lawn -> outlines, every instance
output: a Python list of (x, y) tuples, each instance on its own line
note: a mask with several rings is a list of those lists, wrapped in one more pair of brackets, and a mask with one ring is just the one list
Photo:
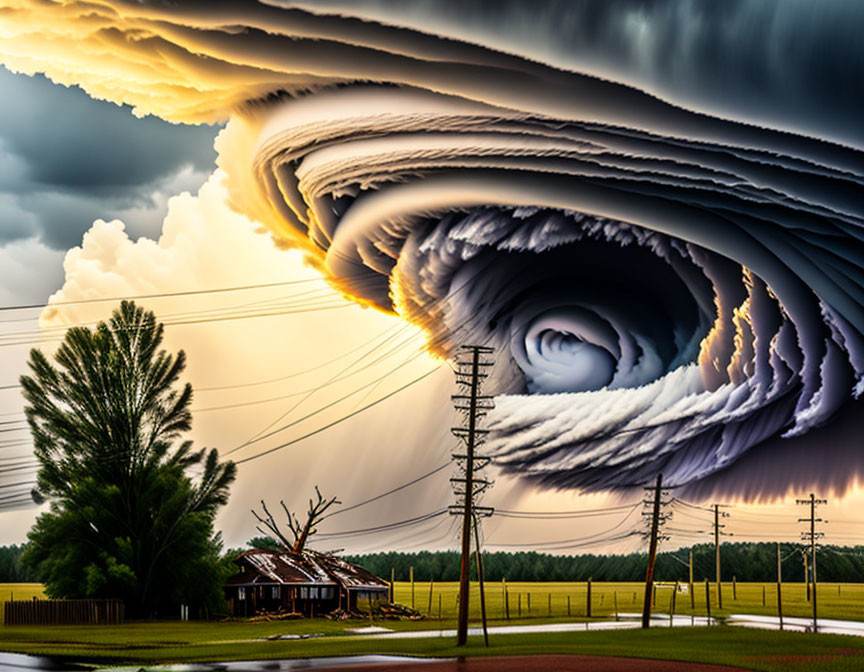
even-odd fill
[[(505, 585), (509, 596), (511, 622), (519, 619), (576, 620), (587, 615), (587, 583), (543, 582), (533, 583), (509, 582)], [(723, 616), (735, 613), (777, 615), (776, 583), (738, 583), (734, 590), (731, 582), (722, 584), (723, 608), (718, 610), (715, 585), (710, 583), (711, 614)], [(430, 583), (415, 581), (413, 601), (411, 583), (395, 582), (396, 601), (414, 608), (436, 620), (440, 613), (443, 621), (456, 619), (458, 582), (433, 583), (430, 609)], [(592, 582), (592, 617), (614, 618), (616, 604), (620, 613), (641, 612), (644, 584), (634, 583)], [(819, 615), (823, 617), (864, 621), (864, 584), (820, 584), (818, 588)], [(811, 604), (806, 598), (806, 586), (802, 583), (784, 583), (783, 588), (783, 611), (785, 616), (807, 617), (811, 615)], [(503, 582), (486, 583), (487, 616), (491, 621), (506, 621)], [(695, 608), (691, 609), (690, 596), (678, 593), (675, 604), (675, 614), (705, 615), (705, 585), (696, 583), (694, 593)], [(0, 584), (0, 604), (11, 598), (28, 599), (44, 596), (41, 584)], [(673, 589), (671, 584), (658, 584), (654, 612), (669, 613)], [(478, 584), (471, 583), (471, 618), (479, 621), (480, 615)]]
[[(556, 582), (538, 583), (507, 582), (510, 618), (567, 618), (569, 612), (570, 617), (585, 617), (587, 613), (587, 586), (585, 582), (573, 583)], [(777, 615), (777, 583), (739, 583), (723, 582), (722, 587), (723, 609), (718, 609), (715, 583), (709, 585), (712, 615), (724, 616), (736, 613)], [(617, 606), (620, 613), (641, 612), (644, 593), (644, 583), (592, 582), (591, 599), (591, 617), (614, 617)], [(820, 617), (854, 620), (864, 620), (864, 584), (820, 584), (818, 588), (818, 604)], [(456, 618), (458, 583), (433, 583), (430, 611), (430, 583), (414, 582), (413, 608), (438, 619), (440, 603), (442, 619)], [(785, 583), (782, 587), (783, 616), (810, 617), (813, 608), (806, 595), (806, 586), (802, 583)], [(675, 602), (675, 614), (706, 615), (705, 582), (694, 584), (694, 606), (691, 607), (690, 595), (678, 593)], [(505, 619), (504, 583), (486, 583), (487, 616), (491, 619)], [(654, 612), (669, 614), (674, 584), (657, 584)], [(411, 583), (396, 582), (396, 601), (412, 606)], [(471, 618), (480, 619), (479, 588), (476, 583), (471, 586)]]
[[(347, 633), (345, 628), (365, 626), (365, 621), (332, 622), (322, 618), (267, 623), (231, 622), (132, 622), (119, 626), (0, 627), (0, 650), (63, 656), (100, 663), (139, 663), (327, 656), (372, 653), (412, 654), (421, 656), (563, 654), (619, 655), (728, 664), (759, 670), (864, 670), (864, 638), (750, 630), (731, 626), (594, 632), (495, 635), (489, 650), (473, 637), (467, 648), (455, 650), (452, 639), (369, 640)], [(587, 592), (586, 583), (508, 583), (511, 624), (585, 620)], [(614, 616), (616, 599), (620, 613), (639, 612), (642, 599), (642, 585), (633, 583), (592, 583), (592, 617), (604, 619)], [(431, 619), (423, 621), (388, 621), (379, 624), (395, 630), (436, 630), (455, 627), (456, 583), (433, 585)], [(864, 586), (820, 584), (820, 614), (825, 617), (864, 619)], [(724, 609), (718, 613), (776, 613), (776, 584), (765, 584), (765, 607), (762, 603), (762, 584), (737, 584), (734, 594), (731, 584), (724, 585)], [(803, 584), (784, 585), (784, 615), (809, 616), (810, 610)], [(507, 625), (503, 583), (487, 585), (488, 609), (491, 625)], [(0, 600), (41, 595), (39, 584), (0, 584)], [(425, 614), (429, 609), (429, 583), (414, 583), (414, 607)], [(668, 613), (672, 587), (658, 586), (655, 612)], [(411, 605), (411, 584), (404, 582), (396, 584), (396, 600)], [(689, 595), (677, 595), (676, 614), (691, 614)], [(704, 583), (695, 593), (695, 613), (704, 614)], [(308, 639), (267, 641), (277, 635), (307, 635)], [(473, 618), (479, 618), (476, 583), (472, 588)], [(712, 587), (712, 614), (718, 614)], [(437, 620), (440, 595), (442, 621)], [(571, 615), (567, 616), (568, 595)]]
[[(54, 627), (47, 632), (21, 627), (3, 628), (0, 646), (3, 650), (64, 656), (95, 663), (138, 664), (171, 662), (314, 657), (377, 653), (441, 657), (461, 655), (522, 655), (567, 654), (609, 655), (723, 664), (770, 672), (820, 672), (824, 670), (860, 670), (864, 665), (864, 640), (852, 637), (752, 630), (723, 626), (708, 628), (657, 628), (648, 630), (502, 635), (492, 637), (490, 649), (485, 649), (479, 636), (470, 638), (467, 647), (457, 649), (452, 638), (378, 641), (349, 636), (332, 636), (301, 640), (259, 641), (264, 635), (296, 630), (296, 625), (208, 623), (133, 623), (111, 628)], [(326, 629), (321, 621), (303, 623), (319, 631)]]

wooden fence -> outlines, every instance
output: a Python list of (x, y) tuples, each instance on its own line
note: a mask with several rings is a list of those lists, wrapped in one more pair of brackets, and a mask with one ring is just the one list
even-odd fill
[(124, 604), (121, 600), (105, 599), (82, 599), (80, 600), (46, 600), (12, 601), (6, 602), (4, 606), (4, 619), (6, 625), (103, 625), (124, 623)]

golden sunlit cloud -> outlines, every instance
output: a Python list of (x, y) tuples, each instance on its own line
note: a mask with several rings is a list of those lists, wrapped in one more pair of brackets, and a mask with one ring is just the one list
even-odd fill
[[(457, 40), (389, 25), (268, 4), (156, 5), (119, 1), (94, 3), (12, 2), (0, 19), (0, 60), (25, 73), (43, 72), (59, 83), (80, 85), (89, 93), (175, 122), (230, 121), (216, 143), (229, 207), (268, 229), (276, 245), (232, 256), (231, 266), (246, 272), (277, 255), (324, 277), (334, 294), (380, 310), (356, 313), (424, 329), (428, 349), (446, 359), (465, 341), (489, 344), (499, 353), (488, 389), (498, 395), (487, 446), (507, 472), (547, 489), (632, 490), (664, 473), (668, 483), (696, 496), (778, 497), (805, 483), (843, 492), (864, 470), (850, 437), (864, 384), (864, 313), (859, 258), (861, 152), (850, 147), (673, 105), (637, 88)], [(144, 277), (143, 264), (169, 268), (194, 252), (168, 220), (162, 244), (126, 243), (119, 225), (98, 223), (67, 263), (68, 290), (122, 282), (95, 272), (128, 267), (133, 277)], [(831, 469), (813, 469), (817, 436), (831, 436)], [(323, 326), (322, 339), (354, 328), (341, 314)], [(201, 235), (208, 236), (212, 224), (203, 217)]]

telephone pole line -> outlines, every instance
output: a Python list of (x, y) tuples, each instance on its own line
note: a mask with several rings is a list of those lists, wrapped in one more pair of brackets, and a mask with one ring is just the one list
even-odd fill
[(816, 522), (829, 522), (815, 517), (816, 511), (816, 506), (820, 504), (827, 504), (828, 500), (820, 499), (816, 499), (814, 493), (810, 493), (809, 499), (797, 499), (795, 504), (804, 505), (809, 505), (810, 509), (810, 513), (809, 518), (800, 518), (798, 522), (810, 522), (810, 527), (809, 532), (801, 532), (802, 540), (809, 541), (810, 549), (810, 570), (812, 578), (812, 589), (811, 598), (813, 621), (813, 629), (814, 633), (818, 632), (817, 609), (817, 583), (816, 560), (816, 539), (820, 537), (824, 537), (824, 532), (817, 532), (815, 528)]
[(659, 536), (659, 529), (664, 521), (660, 514), (662, 489), (662, 474), (658, 474), (656, 484), (653, 488), (649, 486), (644, 487), (646, 491), (654, 490), (651, 518), (650, 537), (648, 563), (646, 574), (646, 581), (643, 605), (642, 622), (642, 628), (650, 628), (650, 621), (652, 600), (654, 568)]
[(782, 593), (782, 568), (781, 547), (780, 542), (777, 542), (777, 608), (779, 621), (779, 625), (781, 632), (783, 629)]
[(476, 478), (476, 473), (489, 463), (489, 458), (476, 456), (475, 452), (483, 437), (488, 431), (478, 427), (480, 420), (492, 406), (492, 396), (480, 394), (482, 381), (489, 376), (485, 372), (494, 363), (482, 360), (482, 356), (494, 353), (494, 348), (476, 345), (465, 345), (460, 348), (460, 355), (467, 355), (467, 358), (456, 358), (456, 382), (469, 390), (468, 394), (452, 395), (454, 407), (463, 414), (465, 421), (461, 426), (452, 428), (452, 433), (463, 442), (466, 449), (464, 454), (457, 453), (452, 455), (462, 469), (463, 476), (450, 479), (457, 497), (462, 499), (462, 503), (450, 507), (451, 515), (462, 515), (461, 562), (457, 635), (457, 646), (464, 646), (467, 641), (469, 600), (469, 578), (472, 523), (477, 515), (491, 515), (492, 508), (475, 506), (475, 497), (493, 484), (489, 480)]
[(692, 547), (689, 552), (689, 585), (688, 589), (690, 596), (691, 606), (691, 610), (695, 610), (694, 582), (693, 552)]
[(489, 648), (489, 642), (487, 622), (486, 605), (485, 606), (484, 570), (481, 551), (481, 545), (479, 527), (479, 520), (475, 510), (473, 517), (474, 519), (475, 547), (475, 554), (481, 606), (481, 616), (485, 647)]
[(715, 574), (717, 597), (717, 609), (722, 609), (721, 571), (720, 546), (720, 529), (725, 527), (725, 525), (720, 525), (719, 522), (720, 517), (729, 517), (728, 513), (720, 511), (720, 504), (714, 504), (714, 521), (715, 559)]

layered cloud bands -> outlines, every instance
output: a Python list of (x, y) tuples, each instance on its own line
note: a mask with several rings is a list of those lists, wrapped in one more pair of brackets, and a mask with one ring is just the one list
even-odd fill
[[(7, 14), (4, 32), (19, 31), (5, 58), (13, 65), (81, 83), (89, 91), (177, 121), (232, 120), (217, 142), (233, 206), (267, 225), (281, 243), (301, 247), (346, 295), (423, 325), (433, 351), (448, 357), (465, 341), (495, 345), (498, 357), (489, 389), (499, 395), (487, 445), (506, 469), (551, 486), (605, 489), (644, 483), (661, 471), (670, 484), (694, 483), (723, 470), (768, 438), (801, 436), (828, 423), (864, 386), (864, 152), (828, 142), (689, 111), (631, 87), (406, 29), (252, 3), (174, 9), (121, 3), (42, 8), (38, 16)], [(60, 66), (33, 48), (50, 34), (74, 54)], [(773, 451), (784, 461), (782, 440)]]

